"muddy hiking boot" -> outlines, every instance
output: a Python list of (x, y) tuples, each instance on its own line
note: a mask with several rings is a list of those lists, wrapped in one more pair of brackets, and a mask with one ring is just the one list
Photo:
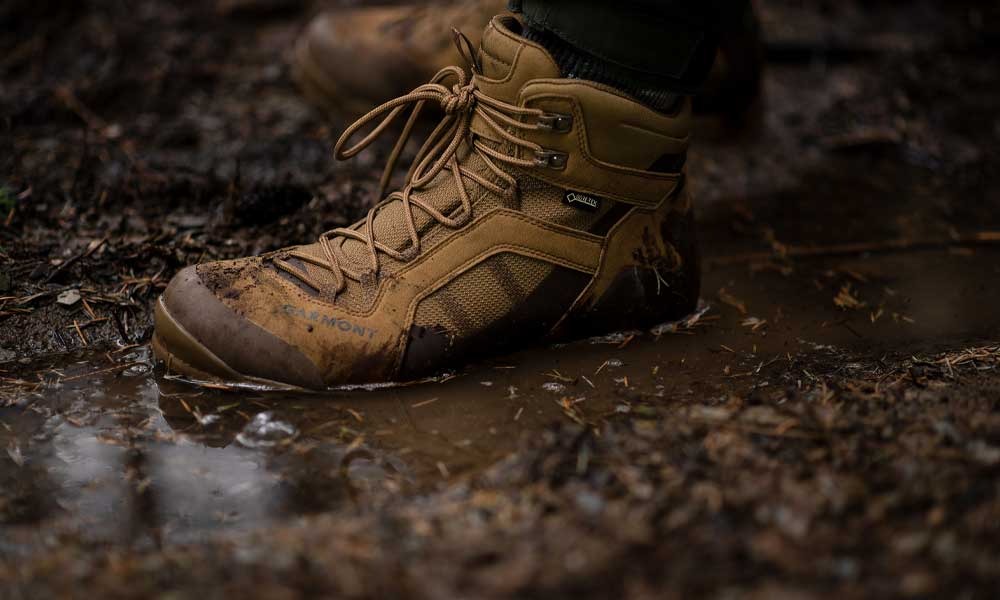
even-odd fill
[(487, 26), (479, 54), (467, 58), (476, 70), (470, 81), (462, 68), (448, 67), (410, 93), (377, 107), (346, 130), (334, 149), (339, 160), (357, 155), (409, 107), (413, 108), (386, 166), (383, 187), (420, 113), (427, 104), (439, 105), (445, 115), (416, 155), (403, 188), (389, 195), (356, 224), (325, 233), (316, 243), (276, 251), (263, 256), (187, 267), (175, 277), (156, 305), (155, 353), (173, 370), (194, 378), (318, 388), (348, 384), (414, 380), (481, 356), (536, 343), (651, 326), (681, 317), (694, 310), (699, 290), (699, 272), (691, 206), (683, 169), (689, 139), (690, 102), (684, 100), (673, 115), (656, 112), (605, 85), (561, 77), (559, 67), (542, 47), (519, 36), (521, 24), (513, 17), (497, 17)]
[[(456, 56), (447, 32), (454, 26), (463, 31), (477, 31), (495, 14), (505, 9), (506, 0), (451, 0), (453, 1), (383, 6), (362, 6), (322, 13), (311, 22), (296, 42), (292, 63), (294, 77), (308, 100), (333, 116), (357, 115), (428, 80), (435, 72), (451, 64)], [(747, 17), (724, 32), (710, 76), (693, 104), (696, 113), (721, 116), (734, 123), (747, 119), (749, 111), (759, 108), (763, 62), (763, 49), (757, 12), (752, 10)]]

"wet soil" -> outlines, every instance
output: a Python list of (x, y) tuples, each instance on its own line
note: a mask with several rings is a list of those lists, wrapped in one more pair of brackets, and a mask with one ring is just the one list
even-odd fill
[(255, 253), (310, 239), (363, 213), (374, 185), (380, 149), (347, 166), (330, 162), (329, 145), (338, 127), (303, 103), (290, 80), (285, 56), (295, 34), (319, 5), (290, 2), (203, 4), (109, 1), (75, 5), (15, 2), (0, 9), (6, 32), (0, 39), (0, 441), (0, 592), (3, 597), (135, 596), (558, 597), (992, 597), (1000, 581), (1000, 284), (1000, 203), (996, 146), (1000, 138), (996, 10), (974, 4), (763, 2), (768, 62), (762, 107), (742, 129), (707, 119), (689, 164), (699, 203), (705, 264), (702, 310), (683, 322), (499, 357), (419, 385), (317, 394), (285, 394), (193, 388), (159, 371), (148, 352), (151, 303), (175, 270), (196, 261)]

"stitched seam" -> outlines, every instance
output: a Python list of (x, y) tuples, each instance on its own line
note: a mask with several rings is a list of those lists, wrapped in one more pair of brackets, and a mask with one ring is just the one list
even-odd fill
[(471, 258), (442, 276), (434, 285), (427, 288), (415, 296), (413, 303), (417, 303), (453, 281), (458, 276), (478, 265), (490, 257), (506, 253), (511, 253), (547, 262), (551, 264), (592, 274), (599, 265), (592, 267), (583, 264), (565, 260), (547, 253), (534, 250), (527, 247), (513, 244), (506, 244), (488, 249)]
[(497, 56), (490, 52), (481, 44), (480, 47), (480, 53), (486, 55), (491, 59), (508, 67), (512, 66), (513, 63)]
[(486, 82), (496, 85), (507, 83), (512, 79), (516, 70), (513, 66), (518, 62), (520, 57), (523, 46), (519, 46), (515, 52), (515, 54), (510, 63), (504, 63), (510, 65), (507, 74), (501, 79), (495, 79), (482, 76), (481, 79)]
[(648, 113), (656, 118), (663, 119), (675, 118), (677, 114), (659, 112), (639, 103), (632, 97), (609, 85), (594, 81), (578, 79), (563, 79), (544, 78), (533, 80), (525, 87), (533, 87), (539, 85), (550, 85), (560, 87), (585, 87), (612, 95), (637, 105), (639, 110)]
[[(551, 232), (582, 241), (600, 244), (604, 238), (596, 235), (557, 226), (536, 218), (508, 209), (501, 208), (491, 210), (466, 229), (455, 234), (451, 239), (458, 239), (470, 235), (480, 228), (485, 226), (499, 217), (509, 218), (526, 223)], [(401, 275), (422, 262), (429, 259), (430, 254), (425, 254), (413, 261), (411, 265), (399, 271), (396, 275)]]
[(645, 133), (651, 133), (672, 141), (682, 143), (690, 143), (690, 134), (681, 138), (668, 135), (662, 135), (657, 132), (648, 129), (644, 127), (623, 121), (621, 126), (629, 129)]

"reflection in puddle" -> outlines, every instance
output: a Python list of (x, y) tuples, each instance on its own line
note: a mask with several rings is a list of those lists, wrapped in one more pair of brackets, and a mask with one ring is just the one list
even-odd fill
[[(93, 427), (76, 427), (63, 422), (54, 425), (51, 435), (51, 453), (44, 462), (46, 471), (56, 484), (53, 499), (63, 511), (85, 516), (89, 523), (81, 523), (85, 526), (106, 527), (128, 512), (120, 503), (128, 496), (123, 476), (125, 460), (123, 448), (105, 443), (100, 437), (100, 429)], [(61, 421), (58, 417), (45, 425), (52, 426), (53, 421)]]
[[(22, 397), (20, 406), (0, 409), (4, 426), (0, 440), (18, 460), (3, 464), (0, 522), (8, 526), (46, 524), (100, 539), (161, 541), (164, 537), (186, 539), (222, 527), (256, 526), (273, 518), (325, 509), (379, 483), (407, 482), (405, 465), (383, 461), (361, 441), (351, 446), (334, 439), (333, 444), (294, 443), (297, 428), (267, 409), (245, 419), (257, 407), (227, 396), (234, 420), (222, 423), (230, 414), (217, 412), (177, 419), (168, 416), (172, 398), (188, 409), (203, 393), (189, 390), (177, 395), (162, 394), (153, 376), (131, 377), (110, 372), (75, 381), (74, 376), (107, 368), (96, 356), (94, 360), (59, 366), (60, 377), (73, 383), (49, 383)], [(246, 423), (237, 435), (235, 422)]]

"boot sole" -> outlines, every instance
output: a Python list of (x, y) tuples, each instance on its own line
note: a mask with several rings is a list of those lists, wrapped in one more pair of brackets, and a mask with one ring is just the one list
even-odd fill
[[(310, 393), (320, 392), (325, 390), (313, 390), (263, 378), (247, 376), (233, 369), (193, 336), (170, 314), (161, 297), (157, 300), (154, 311), (154, 334), (150, 343), (156, 359), (163, 363), (168, 374), (180, 375), (186, 381), (193, 384), (213, 388), (248, 388), (257, 391), (290, 391)], [(371, 390), (384, 388), (403, 387), (439, 380), (439, 376), (434, 375), (409, 381), (368, 384), (348, 384), (326, 387), (327, 391)], [(564, 341), (583, 339), (573, 335)]]
[(169, 374), (179, 374), (192, 383), (209, 386), (244, 387), (273, 390), (303, 390), (296, 386), (261, 378), (247, 376), (233, 369), (195, 338), (172, 316), (160, 297), (154, 309), (154, 333), (151, 344), (155, 357), (164, 363)]

